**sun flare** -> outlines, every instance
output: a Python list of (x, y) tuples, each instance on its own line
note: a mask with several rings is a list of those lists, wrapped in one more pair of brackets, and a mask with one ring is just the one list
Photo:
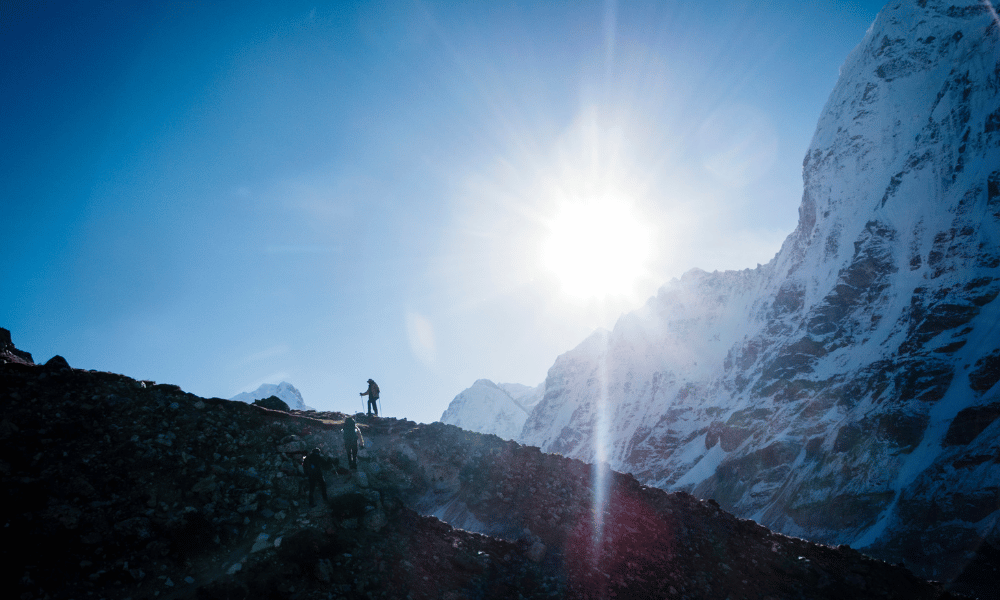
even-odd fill
[(606, 197), (599, 200), (564, 203), (549, 224), (549, 233), (542, 250), (542, 265), (554, 274), (563, 292), (568, 295), (583, 300), (605, 298), (609, 296), (629, 294), (644, 272), (650, 253), (650, 234), (648, 228), (635, 214), (628, 201)]

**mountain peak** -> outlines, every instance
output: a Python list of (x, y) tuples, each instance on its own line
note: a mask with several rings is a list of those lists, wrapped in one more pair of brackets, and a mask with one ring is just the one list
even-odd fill
[(291, 384), (285, 381), (283, 381), (278, 384), (272, 384), (266, 383), (261, 385), (255, 390), (251, 392), (243, 392), (232, 397), (231, 400), (239, 401), (247, 403), (252, 403), (256, 400), (267, 398), (271, 396), (276, 396), (282, 400), (293, 410), (315, 410), (304, 403), (301, 393)]
[(473, 431), (493, 434), (505, 439), (517, 439), (530, 412), (540, 400), (543, 389), (542, 385), (531, 387), (519, 384), (498, 384), (488, 379), (479, 379), (473, 385), (456, 396), (442, 415), (440, 422), (454, 425)]

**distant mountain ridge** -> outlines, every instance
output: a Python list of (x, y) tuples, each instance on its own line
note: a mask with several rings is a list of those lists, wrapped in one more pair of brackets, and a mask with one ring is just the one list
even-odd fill
[(751, 270), (708, 273), (695, 269), (663, 286), (642, 308), (622, 317), (611, 332), (598, 332), (556, 360), (544, 383), (544, 395), (515, 440), (588, 462), (600, 459), (648, 484), (716, 500), (725, 508), (782, 532), (830, 544), (849, 544), (906, 564), (924, 576), (947, 579), (961, 571), (971, 556), (1000, 547), (1000, 327), (1000, 21), (987, 3), (922, 0), (887, 4), (842, 68), (803, 163), (804, 188), (798, 224), (771, 262)]
[(516, 439), (520, 434), (524, 424), (534, 406), (542, 399), (543, 385), (531, 387), (520, 384), (495, 383), (487, 379), (480, 379), (457, 396), (442, 415), (440, 422), (457, 426), (473, 431), (493, 434), (505, 439)]
[(252, 392), (243, 392), (232, 397), (231, 400), (239, 401), (247, 403), (252, 403), (256, 400), (267, 398), (271, 396), (276, 396), (282, 400), (293, 410), (315, 410), (305, 404), (301, 394), (292, 384), (284, 381), (278, 384), (263, 384)]

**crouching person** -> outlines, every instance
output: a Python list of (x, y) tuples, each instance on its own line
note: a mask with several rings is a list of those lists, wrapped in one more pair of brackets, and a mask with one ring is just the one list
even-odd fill
[(317, 486), (320, 488), (324, 502), (328, 501), (326, 486), (322, 471), (324, 465), (327, 461), (321, 454), (319, 448), (314, 448), (311, 452), (303, 461), (303, 469), (308, 479), (309, 491), (309, 501), (310, 507), (315, 507), (314, 495), (314, 491)]
[(344, 424), (343, 435), (345, 447), (348, 457), (348, 462), (350, 470), (357, 470), (357, 456), (359, 447), (364, 448), (364, 440), (359, 428), (352, 417), (346, 417)]

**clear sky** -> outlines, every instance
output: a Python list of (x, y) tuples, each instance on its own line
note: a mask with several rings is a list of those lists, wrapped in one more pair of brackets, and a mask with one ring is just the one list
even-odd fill
[(177, 384), (196, 395), (224, 397), (286, 379), (320, 410), (359, 410), (369, 376), (381, 385), (385, 414), (425, 422), (436, 420), (454, 396), (480, 378), (537, 385), (557, 356), (654, 295), (659, 286), (691, 269), (743, 269), (770, 260), (796, 224), (801, 190), (801, 162), (840, 66), (875, 18), (881, 3), (795, 0), (612, 2), (300, 2), (166, 3), (83, 1), (5, 3), (0, 10), (0, 324), (40, 363), (59, 353), (73, 366)]

